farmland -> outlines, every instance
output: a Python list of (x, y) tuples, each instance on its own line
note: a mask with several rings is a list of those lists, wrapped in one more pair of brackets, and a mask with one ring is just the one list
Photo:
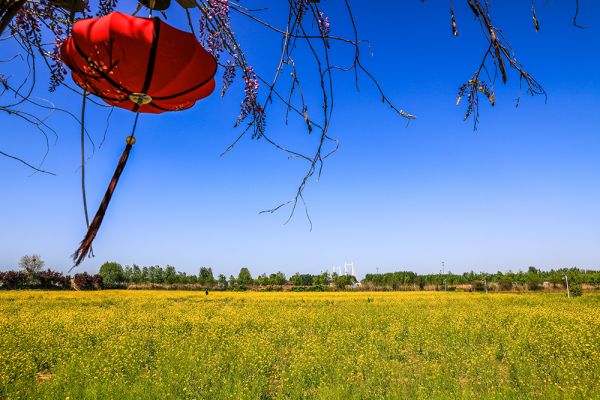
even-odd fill
[(0, 398), (15, 399), (232, 399), (309, 398), (330, 399), (417, 398), (600, 398), (600, 294), (590, 294), (572, 300), (558, 293), (498, 294), (421, 292), (369, 293), (254, 293), (210, 292), (128, 291), (74, 292), (0, 291)]

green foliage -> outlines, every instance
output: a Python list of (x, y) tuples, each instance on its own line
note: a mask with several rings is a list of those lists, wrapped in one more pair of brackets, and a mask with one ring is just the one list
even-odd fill
[[(270, 286), (269, 290), (273, 290), (273, 286), (281, 286), (286, 284), (287, 280), (285, 274), (282, 272), (279, 272), (268, 275), (265, 273), (262, 274), (253, 282), (257, 285), (265, 287), (266, 286)], [(264, 288), (260, 290), (266, 290)]]
[(290, 279), (290, 283), (295, 286), (311, 286), (313, 283), (312, 275), (308, 274), (304, 274), (296, 273)]
[(229, 284), (225, 275), (221, 274), (219, 274), (217, 281), (219, 286), (226, 289), (227, 288)]
[(381, 274), (367, 274), (362, 282), (368, 287), (402, 290), (418, 288), (422, 290), (428, 288), (436, 287), (441, 288), (445, 280), (449, 288), (452, 285), (467, 285), (475, 281), (482, 281), (487, 278), (488, 283), (496, 283), (499, 289), (505, 291), (513, 290), (514, 285), (526, 286), (531, 290), (537, 290), (542, 289), (542, 283), (546, 281), (551, 283), (556, 287), (564, 287), (565, 283), (563, 273), (567, 274), (569, 281), (583, 284), (600, 285), (600, 270), (586, 270), (575, 268), (560, 270), (543, 271), (535, 267), (529, 267), (526, 272), (522, 271), (513, 272), (509, 271), (505, 273), (499, 272), (492, 274), (485, 273), (467, 272), (460, 275), (453, 274), (449, 272), (445, 274), (427, 274), (421, 275), (408, 271), (403, 271)]
[(479, 280), (476, 280), (472, 282), (471, 285), (473, 291), (485, 291), (485, 285), (483, 281)]
[(317, 286), (326, 286), (331, 282), (331, 278), (328, 272), (322, 272), (321, 274), (317, 275), (313, 275), (312, 278), (313, 284)]
[(534, 266), (530, 266), (528, 269), (528, 274), (535, 275), (539, 274), (540, 271), (536, 268)]
[(117, 286), (126, 282), (126, 279), (124, 271), (122, 267), (119, 263), (113, 262), (106, 262), (99, 268), (99, 274), (102, 278), (104, 283), (108, 288)]
[(233, 275), (229, 275), (231, 276), (228, 279), (228, 283), (230, 288), (233, 288), (236, 284), (237, 283), (235, 277)]
[(409, 271), (399, 271), (397, 272), (381, 274), (367, 274), (364, 281), (370, 282), (376, 286), (388, 287), (397, 289), (403, 286), (415, 284), (417, 279), (417, 274), (413, 272)]
[(579, 284), (572, 284), (574, 285), (570, 285), (570, 295), (573, 297), (578, 297), (583, 295), (583, 290), (581, 285)]
[(241, 286), (250, 285), (253, 283), (253, 279), (250, 272), (248, 268), (244, 267), (240, 269), (237, 280), (237, 284)]
[[(317, 275), (305, 274), (295, 273), (290, 279), (290, 283), (295, 286), (306, 286), (304, 287), (313, 286), (324, 287), (329, 285), (338, 275), (334, 273), (333, 277), (327, 272), (323, 272)], [(282, 274), (282, 277), (285, 278), (285, 275)]]
[(287, 283), (287, 279), (284, 273), (282, 272), (276, 272), (278, 273), (271, 274), (269, 277), (269, 284), (274, 285), (284, 285)]
[(269, 284), (269, 278), (266, 273), (262, 273), (264, 274), (259, 275), (255, 282), (256, 284), (261, 286), (265, 286)]
[(212, 285), (216, 282), (213, 275), (212, 268), (208, 267), (201, 267), (200, 270), (198, 277), (198, 283), (204, 285)]
[(124, 273), (125, 281), (131, 283), (140, 283), (145, 282), (145, 278), (146, 278), (143, 273), (141, 268), (137, 265), (135, 263), (132, 267), (128, 266), (127, 265), (124, 269)]
[(541, 289), (542, 280), (541, 280), (540, 276), (536, 273), (528, 273), (527, 279), (526, 281), (527, 287), (528, 289), (533, 291)]
[[(288, 280), (282, 271), (268, 275), (264, 273), (253, 279), (248, 268), (241, 268), (237, 278), (220, 274), (216, 280), (211, 267), (201, 267), (198, 276), (179, 271), (173, 266), (167, 265), (164, 269), (158, 265), (141, 267), (135, 264), (123, 268), (118, 262), (106, 262), (100, 268), (99, 273), (106, 288), (125, 288), (129, 284), (137, 284), (139, 288), (153, 284), (160, 288), (165, 285), (173, 289), (179, 288), (198, 289), (192, 285), (198, 284), (202, 287), (218, 285), (218, 289), (227, 290), (255, 289), (255, 286), (267, 287), (271, 290), (289, 290), (284, 285), (289, 283), (303, 291), (318, 291), (333, 286), (339, 289), (349, 288), (357, 282), (355, 277), (324, 272), (317, 275), (297, 273)], [(450, 291), (462, 291), (457, 285), (472, 285), (472, 290), (481, 291), (485, 290), (483, 284), (484, 278), (488, 283), (488, 289), (495, 286), (502, 291), (512, 291), (517, 284), (522, 289), (525, 285), (530, 291), (542, 289), (542, 282), (550, 282), (556, 289), (565, 288), (564, 273), (575, 288), (579, 284), (600, 285), (600, 271), (586, 270), (575, 268), (545, 271), (530, 266), (527, 271), (488, 274), (484, 273), (467, 272), (458, 276), (453, 273), (420, 275), (409, 271), (403, 271), (381, 274), (367, 274), (362, 283), (368, 289), (418, 290), (431, 289), (444, 290), (444, 281)], [(52, 271), (29, 273), (25, 267), (32, 271), (44, 262), (38, 256), (26, 256), (22, 266), (23, 272), (5, 272), (0, 274), (0, 289), (45, 288), (69, 288), (71, 283), (65, 283), (64, 275)]]
[(333, 282), (336, 287), (341, 289), (346, 288), (353, 285), (353, 284), (357, 282), (356, 278), (354, 276), (350, 275), (338, 275), (340, 276), (336, 276)]
[(513, 286), (513, 283), (511, 279), (507, 276), (503, 276), (498, 282), (498, 286), (500, 290), (504, 291), (508, 291), (512, 290)]

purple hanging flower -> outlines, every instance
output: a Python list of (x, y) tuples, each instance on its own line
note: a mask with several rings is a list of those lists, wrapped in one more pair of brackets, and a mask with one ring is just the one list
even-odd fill
[(330, 22), (329, 17), (326, 17), (322, 11), (319, 11), (318, 16), (318, 23), (319, 29), (322, 35), (325, 36), (329, 36), (330, 30)]

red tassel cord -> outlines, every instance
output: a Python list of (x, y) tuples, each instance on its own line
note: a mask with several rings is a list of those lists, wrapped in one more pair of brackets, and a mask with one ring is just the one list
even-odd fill
[(135, 140), (134, 134), (139, 114), (136, 115), (134, 126), (132, 131), (132, 135), (126, 138), (126, 146), (118, 163), (112, 178), (105, 193), (101, 203), (91, 223), (85, 236), (76, 252), (72, 256), (74, 263), (74, 267), (78, 266), (90, 252), (92, 243), (96, 236), (101, 225), (111, 199), (121, 175), (125, 167)]

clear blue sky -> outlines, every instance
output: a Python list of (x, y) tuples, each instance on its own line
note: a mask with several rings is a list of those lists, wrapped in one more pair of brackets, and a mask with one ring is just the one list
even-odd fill
[[(219, 154), (240, 132), (232, 127), (238, 110), (239, 92), (233, 91), (223, 100), (217, 94), (199, 103), (190, 111), (141, 117), (136, 145), (94, 245), (96, 258), (86, 260), (79, 270), (95, 271), (106, 260), (139, 265), (169, 264), (189, 273), (197, 273), (200, 266), (211, 266), (216, 273), (235, 274), (245, 265), (255, 274), (280, 270), (289, 275), (299, 271), (315, 273), (354, 260), (359, 274), (407, 269), (422, 272), (437, 272), (443, 260), (450, 271), (519, 269), (532, 265), (543, 268), (570, 266), (600, 268), (600, 57), (598, 51), (600, 4), (591, 0), (581, 2), (581, 29), (572, 27), (572, 2), (538, 2), (539, 34), (533, 31), (529, 6), (521, 1), (495, 1), (494, 14), (521, 60), (548, 91), (548, 100), (524, 96), (518, 109), (513, 106), (518, 90), (513, 75), (508, 85), (497, 84), (497, 107), (483, 106), (479, 131), (473, 132), (471, 122), (462, 122), (463, 108), (455, 107), (456, 88), (472, 74), (486, 46), (468, 10), (457, 6), (460, 37), (451, 37), (446, 3), (390, 2), (383, 8), (353, 0), (361, 37), (371, 41), (372, 57), (365, 46), (365, 61), (394, 101), (419, 118), (409, 125), (381, 104), (373, 88), (363, 78), (360, 94), (354, 89), (351, 75), (337, 80), (336, 113), (331, 131), (342, 143), (339, 152), (327, 161), (321, 181), (310, 183), (305, 193), (314, 227), (311, 232), (302, 211), (286, 226), (287, 210), (270, 216), (257, 213), (291, 197), (306, 167), (301, 161), (291, 160), (262, 141), (244, 140), (234, 151), (221, 158)], [(39, 253), (49, 266), (65, 272), (71, 265), (69, 257), (85, 233), (80, 191), (78, 125), (69, 117), (54, 113), (47, 122), (59, 132), (44, 166), (58, 176), (39, 175), (6, 158), (0, 158), (0, 269), (15, 267), (23, 254)], [(93, 215), (110, 179), (132, 121), (132, 113), (115, 110), (105, 143), (88, 162), (88, 200)], [(29, 125), (1, 114), (0, 149), (36, 161), (44, 154), (44, 138)], [(275, 67), (280, 39), (242, 20), (236, 29), (252, 63), (263, 73)], [(280, 113), (269, 114), (269, 135), (289, 144), (308, 138), (301, 124), (284, 125)], [(77, 113), (81, 99), (61, 90), (50, 96), (45, 90), (44, 74), (37, 93)], [(88, 128), (98, 145), (104, 133), (106, 110), (91, 108)], [(332, 19), (332, 34), (347, 33), (337, 1), (330, 0), (320, 3)], [(16, 51), (1, 43), (1, 59)], [(4, 63), (1, 71), (18, 74)], [(179, 18), (168, 21), (185, 29)]]

